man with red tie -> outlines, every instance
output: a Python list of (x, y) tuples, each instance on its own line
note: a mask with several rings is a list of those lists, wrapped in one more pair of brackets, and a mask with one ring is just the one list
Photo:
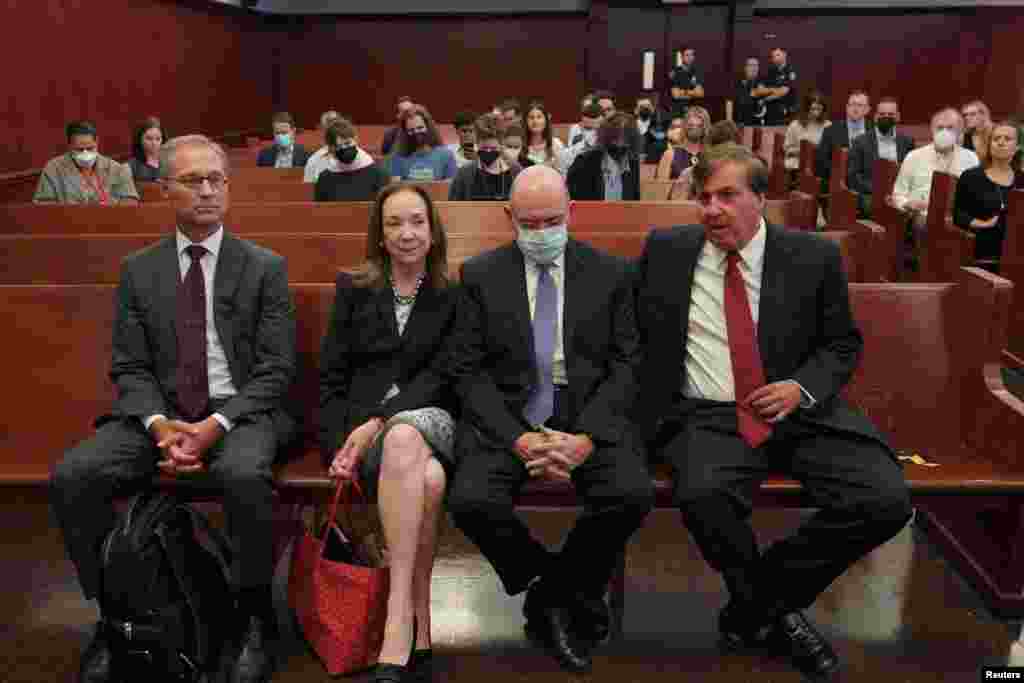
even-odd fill
[[(731, 599), (718, 618), (723, 645), (729, 650), (764, 647), (788, 656), (801, 672), (816, 677), (833, 675), (840, 664), (831, 646), (800, 613), (856, 560), (900, 531), (913, 514), (900, 465), (879, 430), (838, 396), (857, 366), (863, 340), (851, 316), (847, 284), (837, 246), (815, 235), (767, 224), (762, 215), (769, 178), (764, 164), (744, 148), (729, 143), (710, 150), (693, 172), (703, 225), (654, 230), (648, 238), (637, 272), (637, 316), (644, 356), (638, 417), (655, 455), (674, 465), (674, 493), (685, 523), (708, 563), (722, 575)], [(817, 512), (794, 534), (760, 552), (749, 522), (751, 488), (775, 471), (801, 480)]]

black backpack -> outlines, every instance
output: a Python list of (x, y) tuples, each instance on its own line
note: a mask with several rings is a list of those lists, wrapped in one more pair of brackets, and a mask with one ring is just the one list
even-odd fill
[(105, 628), (113, 657), (113, 681), (180, 682), (196, 683), (207, 680), (207, 674), (215, 671), (235, 613), (229, 573), (231, 550), (226, 539), (202, 514), (167, 493), (149, 492), (136, 496), (104, 541), (102, 552), (101, 628)]

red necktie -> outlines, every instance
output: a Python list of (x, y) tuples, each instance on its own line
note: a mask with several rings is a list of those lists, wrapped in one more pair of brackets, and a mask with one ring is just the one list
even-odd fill
[(207, 250), (199, 245), (190, 245), (185, 249), (191, 259), (191, 264), (183, 281), (179, 284), (177, 292), (177, 312), (176, 329), (178, 345), (177, 390), (179, 408), (186, 419), (193, 421), (201, 417), (209, 402), (208, 372), (206, 342), (206, 300), (205, 283), (200, 260)]
[(757, 336), (745, 287), (744, 280), (739, 268), (739, 253), (730, 251), (727, 258), (727, 267), (724, 285), (724, 304), (728, 339), (733, 373), (739, 432), (751, 447), (756, 448), (769, 438), (772, 432), (772, 427), (740, 402), (755, 390), (767, 384), (759, 350)]

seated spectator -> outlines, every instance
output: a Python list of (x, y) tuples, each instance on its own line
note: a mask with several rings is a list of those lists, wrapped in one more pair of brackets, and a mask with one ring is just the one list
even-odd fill
[(337, 118), (328, 128), (325, 136), (328, 147), (333, 150), (336, 170), (324, 170), (315, 183), (314, 194), (315, 201), (374, 201), (378, 192), (390, 182), (389, 176), (374, 160), (367, 152), (358, 146), (358, 140), (354, 126), (347, 119)]
[(760, 75), (760, 63), (757, 57), (749, 57), (745, 62), (743, 75), (738, 82), (733, 102), (733, 119), (742, 126), (763, 126), (767, 110), (765, 104), (764, 97), (753, 97), (754, 91), (765, 87)]
[(938, 112), (932, 117), (931, 126), (933, 137), (933, 143), (912, 150), (908, 153), (900, 167), (889, 202), (893, 206), (908, 213), (912, 224), (916, 244), (921, 244), (926, 230), (926, 221), (933, 173), (937, 171), (948, 173), (958, 177), (966, 170), (980, 165), (975, 153), (960, 146), (964, 124), (961, 115), (956, 109), (948, 108)]
[[(707, 148), (711, 148), (723, 144), (735, 144), (741, 129), (731, 120), (722, 120), (712, 125), (709, 134)], [(690, 166), (682, 171), (670, 190), (668, 200), (695, 200), (696, 198), (693, 182), (692, 182), (694, 166)]]
[(322, 138), (326, 143), (310, 156), (305, 167), (303, 181), (307, 183), (315, 183), (323, 171), (327, 170), (338, 171), (335, 150), (327, 143), (327, 131), (331, 124), (341, 118), (337, 111), (330, 110), (323, 113), (320, 118), (319, 129)]
[(132, 157), (128, 163), (134, 182), (156, 182), (159, 178), (159, 149), (166, 138), (159, 119), (155, 117), (148, 117), (138, 124), (133, 132), (132, 147)]
[(517, 124), (506, 126), (499, 115), (497, 122), (502, 134), (502, 152), (504, 160), (511, 165), (517, 165), (521, 168), (526, 168), (535, 164), (525, 155), (525, 132), (521, 126)]
[(446, 145), (452, 152), (459, 168), (471, 164), (476, 161), (476, 149), (475, 126), (476, 116), (470, 112), (463, 111), (456, 114), (454, 124), (460, 142)]
[(593, 102), (583, 110), (578, 134), (571, 136), (571, 142), (562, 152), (559, 159), (559, 170), (564, 176), (577, 156), (595, 147), (597, 143), (597, 132), (604, 118), (600, 106), (595, 102)]
[(303, 146), (295, 141), (296, 130), (294, 120), (288, 112), (279, 112), (273, 116), (272, 121), (274, 136), (274, 144), (262, 150), (259, 154), (257, 160), (257, 166), (262, 167), (287, 168), (304, 168), (310, 156)]
[(981, 138), (991, 129), (992, 124), (990, 111), (987, 105), (979, 100), (975, 100), (963, 106), (962, 114), (965, 122), (965, 127), (963, 143), (964, 148), (975, 152), (979, 156), (979, 160), (984, 162), (982, 155), (978, 152), (989, 148)]
[(499, 118), (492, 115), (485, 115), (478, 118), (474, 126), (475, 139), (477, 140), (477, 160), (459, 169), (450, 187), (448, 200), (453, 201), (483, 200), (496, 201), (508, 201), (512, 184), (522, 167), (518, 163), (510, 162), (503, 157), (502, 134)]
[(558, 159), (565, 147), (562, 141), (553, 136), (550, 116), (541, 102), (534, 101), (528, 106), (526, 119), (527, 141), (527, 156), (535, 164), (542, 164), (557, 168), (558, 164)]
[[(698, 155), (704, 150), (711, 127), (710, 116), (705, 108), (698, 106), (690, 106), (683, 120), (682, 132), (683, 136), (679, 142), (665, 151), (661, 158), (656, 174), (656, 178), (667, 179), (677, 179), (684, 169), (695, 165), (698, 160)], [(680, 129), (675, 125), (679, 117), (673, 119), (672, 128)]]
[(523, 117), (522, 106), (518, 100), (514, 98), (508, 98), (502, 102), (499, 106), (501, 110), (502, 122), (503, 126), (519, 125), (525, 129), (525, 123)]
[(598, 146), (577, 156), (567, 172), (567, 184), (573, 200), (601, 200), (608, 201), (640, 199), (640, 174), (639, 161), (635, 153), (637, 132), (632, 116), (624, 112), (617, 112), (603, 122), (598, 132)]
[(827, 193), (828, 185), (831, 175), (834, 151), (842, 147), (850, 148), (855, 140), (873, 127), (871, 121), (866, 118), (870, 110), (870, 99), (864, 91), (856, 90), (848, 96), (845, 119), (834, 123), (822, 131), (815, 155), (815, 175), (821, 178), (822, 193)]
[(433, 120), (428, 111), (422, 106), (415, 105), (403, 114), (401, 124), (394, 151), (385, 164), (385, 168), (394, 181), (427, 182), (445, 180), (454, 177), (457, 168), (454, 156), (448, 148), (442, 145), (440, 136)]
[(1024, 188), (1024, 175), (1021, 171), (1020, 127), (1010, 122), (1003, 122), (991, 127), (987, 150), (981, 155), (985, 160), (982, 165), (965, 170), (958, 179), (953, 206), (953, 220), (958, 227), (975, 233), (975, 259), (996, 262), (984, 265), (997, 272), (1007, 225), (1007, 205), (1010, 190)]
[(605, 119), (616, 113), (615, 99), (614, 94), (606, 90), (595, 91), (594, 98), (602, 110), (602, 114)]
[(807, 141), (816, 146), (820, 143), (823, 132), (832, 123), (827, 117), (828, 107), (823, 95), (818, 92), (811, 92), (804, 97), (799, 114), (788, 126), (784, 137), (785, 167), (793, 176), (799, 168), (801, 142)]
[(391, 154), (392, 150), (400, 131), (402, 118), (407, 112), (416, 106), (410, 97), (406, 96), (398, 97), (396, 105), (396, 118), (399, 124), (386, 131), (381, 146), (381, 154), (385, 156)]
[(884, 97), (879, 101), (876, 111), (874, 129), (868, 131), (854, 142), (849, 154), (847, 183), (849, 188), (858, 194), (858, 204), (861, 218), (870, 218), (870, 211), (873, 189), (872, 177), (875, 161), (880, 158), (890, 160), (900, 164), (914, 147), (913, 139), (897, 131), (896, 127), (900, 119), (899, 103), (892, 97)]
[(34, 203), (80, 204), (138, 204), (139, 196), (133, 181), (130, 168), (98, 153), (98, 139), (96, 127), (91, 121), (80, 120), (69, 123), (65, 129), (68, 148), (67, 153), (50, 160), (43, 168), (33, 199)]
[(667, 131), (671, 120), (669, 114), (659, 107), (659, 94), (654, 91), (649, 91), (640, 96), (637, 100), (634, 113), (637, 123), (637, 129), (640, 137), (641, 147), (637, 152), (645, 163), (656, 163), (660, 160), (668, 146)]
[(569, 130), (568, 139), (565, 141), (567, 146), (571, 146), (577, 142), (580, 135), (585, 127), (582, 120), (582, 114), (590, 105), (595, 103), (594, 97), (593, 93), (588, 93), (582, 98), (580, 103), (581, 121), (572, 125)]

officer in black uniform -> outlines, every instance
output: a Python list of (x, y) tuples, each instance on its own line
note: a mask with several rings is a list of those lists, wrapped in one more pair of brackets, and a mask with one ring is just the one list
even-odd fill
[(704, 98), (703, 80), (695, 64), (695, 49), (691, 47), (685, 47), (682, 51), (681, 65), (671, 70), (669, 75), (670, 89), (671, 115), (675, 117), (684, 117), (687, 109), (696, 99)]
[(771, 53), (772, 66), (766, 72), (763, 83), (764, 88), (754, 89), (754, 96), (762, 96), (762, 92), (767, 96), (765, 101), (766, 109), (765, 125), (772, 126), (786, 125), (788, 118), (797, 111), (796, 74), (793, 68), (788, 64), (786, 51), (781, 48), (775, 47)]
[(746, 60), (743, 75), (737, 84), (734, 100), (733, 121), (742, 126), (765, 126), (766, 106), (763, 97), (754, 97), (752, 93), (757, 89), (764, 88), (764, 82), (760, 74), (760, 64), (758, 58), (751, 57)]

